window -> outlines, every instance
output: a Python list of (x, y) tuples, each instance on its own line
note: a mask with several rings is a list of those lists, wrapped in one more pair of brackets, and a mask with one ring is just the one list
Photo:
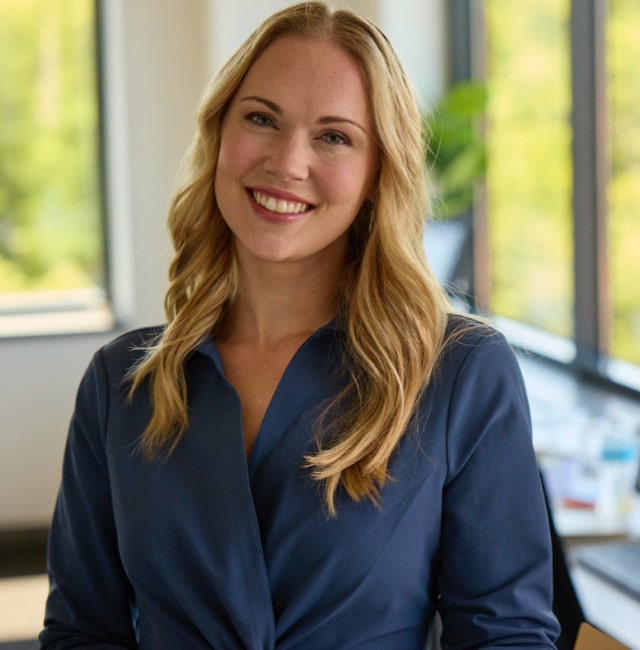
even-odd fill
[[(102, 208), (97, 66), (96, 6), (94, 0), (0, 0), (0, 195), (0, 333), (21, 334), (108, 326)], [(87, 320), (92, 311), (93, 321)]]
[(640, 233), (640, 112), (640, 76), (634, 61), (640, 60), (640, 41), (637, 36), (640, 29), (640, 4), (635, 0), (609, 0), (607, 4), (606, 27), (606, 62), (608, 137), (608, 152), (607, 231), (609, 252), (609, 267), (608, 286), (610, 322), (609, 327), (609, 349), (611, 357), (640, 366)]
[(568, 26), (569, 0), (539, 0), (515, 3), (510, 0), (489, 0), (486, 5), (487, 51), (486, 77), (488, 102), (486, 115), (487, 153), (486, 193), (487, 225), (490, 252), (488, 273), (490, 289), (486, 306), (490, 311), (555, 335), (568, 338), (573, 335), (573, 290), (572, 277), (573, 255), (571, 211), (571, 101), (569, 68), (570, 56)]
[(640, 80), (634, 63), (640, 55), (640, 4), (635, 0), (491, 0), (451, 0), (454, 11), (452, 47), (453, 69), (485, 81), (488, 99), (485, 126), (488, 162), (484, 192), (476, 210), (473, 258), (477, 304), (496, 318), (517, 344), (569, 364), (573, 367), (640, 391), (640, 216)]

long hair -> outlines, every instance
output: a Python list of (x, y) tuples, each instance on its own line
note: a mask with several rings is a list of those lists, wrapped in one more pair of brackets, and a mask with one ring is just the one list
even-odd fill
[(428, 205), (420, 115), (409, 82), (389, 42), (375, 25), (348, 11), (330, 11), (322, 2), (306, 2), (275, 13), (250, 36), (217, 75), (203, 97), (198, 116), (198, 130), (186, 160), (184, 179), (170, 206), (168, 222), (175, 249), (165, 301), (167, 327), (131, 373), (131, 395), (147, 381), (153, 406), (152, 416), (140, 442), (149, 457), (175, 446), (188, 425), (188, 399), (184, 368), (187, 358), (203, 340), (216, 334), (237, 292), (237, 271), (232, 237), (219, 211), (213, 190), (224, 114), (250, 66), (274, 40), (289, 35), (331, 40), (349, 52), (360, 68), (370, 101), (374, 134), (379, 151), (380, 163), (376, 197), (365, 201), (350, 231), (349, 265), (339, 288), (338, 319), (346, 331), (345, 366), (350, 377), (344, 390), (331, 401), (317, 425), (317, 450), (303, 459), (312, 476), (321, 483), (329, 513), (336, 514), (336, 495), (341, 485), (351, 499), (369, 498), (375, 502), (389, 477), (388, 467), (392, 454), (409, 425), (421, 394), (430, 380), (442, 348), (449, 304), (445, 295), (425, 262), (421, 238)]

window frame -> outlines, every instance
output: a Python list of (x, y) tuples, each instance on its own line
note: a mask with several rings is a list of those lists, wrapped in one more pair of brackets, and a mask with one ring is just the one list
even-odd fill
[[(514, 347), (538, 355), (572, 371), (576, 375), (609, 385), (614, 385), (633, 394), (640, 394), (640, 366), (612, 359), (608, 355), (609, 324), (607, 314), (609, 309), (607, 253), (607, 193), (608, 171), (606, 131), (607, 114), (606, 97), (606, 3), (602, 0), (570, 0), (570, 22), (569, 26), (572, 106), (571, 110), (573, 195), (572, 200), (574, 260), (574, 334), (572, 339), (564, 339), (490, 313), (488, 308), (490, 291), (487, 208), (482, 187), (478, 189), (473, 218), (474, 225), (468, 263), (473, 272), (471, 283), (471, 299), (479, 311), (487, 314), (508, 336)], [(482, 0), (449, 0), (449, 79), (451, 83), (466, 79), (485, 77), (486, 38)]]
[(87, 294), (100, 292), (102, 296), (96, 300), (64, 296), (64, 291), (56, 298), (54, 291), (50, 299), (35, 303), (31, 306), (26, 306), (21, 302), (12, 306), (9, 301), (0, 313), (0, 340), (20, 338), (104, 332), (112, 331), (117, 327), (113, 307), (110, 239), (107, 171), (108, 167), (105, 82), (105, 33), (104, 0), (86, 0), (93, 3), (94, 22), (93, 27), (94, 57), (96, 69), (94, 90), (96, 101), (97, 123), (97, 145), (98, 155), (96, 159), (99, 196), (97, 196), (103, 273), (103, 284), (95, 290), (87, 290)]

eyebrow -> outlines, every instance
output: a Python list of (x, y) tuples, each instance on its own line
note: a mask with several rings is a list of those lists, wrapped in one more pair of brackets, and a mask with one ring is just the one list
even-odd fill
[[(317, 121), (321, 124), (336, 124), (345, 123), (350, 124), (361, 130), (364, 134), (369, 134), (366, 128), (357, 122), (347, 118), (334, 116), (324, 116)], [(263, 97), (252, 95), (240, 99), (241, 102), (252, 101), (256, 101), (263, 104), (278, 115), (283, 115), (283, 109), (276, 103)]]

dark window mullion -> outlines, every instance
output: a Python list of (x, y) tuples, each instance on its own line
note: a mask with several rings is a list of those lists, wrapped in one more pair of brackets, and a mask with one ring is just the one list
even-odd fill
[(574, 264), (575, 298), (574, 310), (576, 355), (575, 364), (580, 370), (598, 373), (600, 355), (606, 352), (607, 331), (606, 260), (606, 194), (605, 133), (604, 4), (603, 0), (572, 0), (571, 28), (573, 162)]
[(106, 131), (105, 116), (106, 110), (105, 65), (105, 10), (104, 0), (92, 0), (94, 7), (95, 62), (97, 70), (96, 79), (96, 94), (98, 105), (98, 143), (99, 155), (98, 159), (100, 186), (100, 208), (102, 233), (103, 277), (103, 284), (108, 301), (113, 305), (111, 255), (111, 234), (108, 217), (109, 213), (108, 195), (107, 160), (107, 153), (108, 135)]
[(449, 82), (454, 83), (470, 79), (472, 75), (472, 45), (473, 39), (472, 32), (470, 0), (450, 0), (448, 6), (450, 31), (449, 48), (449, 61), (450, 65), (449, 76)]
[[(485, 74), (484, 55), (485, 51), (484, 18), (483, 0), (451, 0), (447, 3), (449, 31), (449, 71), (448, 80), (451, 85), (476, 78), (484, 80)], [(463, 248), (459, 265), (465, 269), (465, 291), (469, 302), (468, 306), (473, 310), (488, 311), (490, 289), (489, 254), (486, 207), (483, 186), (480, 186), (472, 207), (468, 225), (470, 229), (468, 244)]]

